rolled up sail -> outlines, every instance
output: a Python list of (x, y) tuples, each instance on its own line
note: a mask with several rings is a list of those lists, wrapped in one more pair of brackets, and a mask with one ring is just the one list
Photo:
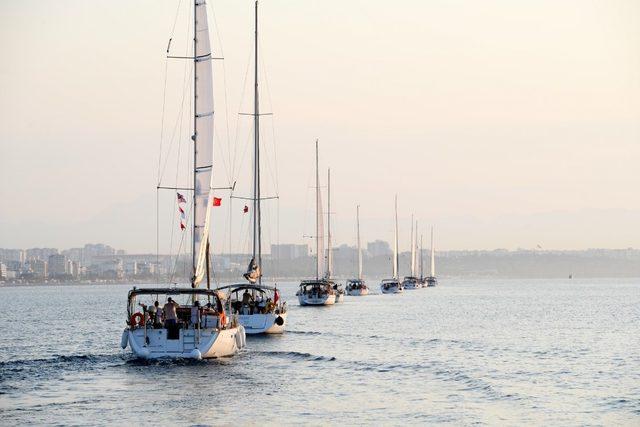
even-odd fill
[(196, 287), (204, 278), (206, 271), (207, 244), (209, 239), (209, 229), (212, 200), (211, 184), (212, 180), (213, 146), (213, 131), (214, 109), (213, 100), (212, 61), (206, 5), (205, 0), (195, 0), (194, 89), (195, 102), (194, 137), (195, 150), (194, 167), (194, 233), (193, 237), (194, 269), (193, 286)]

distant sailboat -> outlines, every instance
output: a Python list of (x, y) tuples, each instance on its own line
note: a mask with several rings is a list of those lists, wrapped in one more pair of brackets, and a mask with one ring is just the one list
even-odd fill
[(405, 289), (409, 290), (413, 290), (418, 289), (422, 287), (419, 280), (416, 276), (416, 243), (417, 227), (417, 223), (415, 223), (415, 234), (414, 231), (414, 219), (412, 214), (411, 227), (411, 238), (410, 267), (411, 275), (405, 277), (402, 284)]
[(287, 315), (286, 303), (281, 299), (277, 287), (263, 284), (261, 267), (262, 261), (261, 195), (260, 154), (260, 126), (259, 122), (260, 114), (259, 106), (258, 77), (258, 1), (255, 1), (254, 76), (254, 111), (253, 115), (254, 133), (253, 190), (252, 228), (253, 233), (252, 246), (252, 256), (246, 272), (243, 276), (248, 282), (221, 287), (219, 289), (229, 293), (233, 314), (237, 315), (239, 321), (245, 328), (247, 334), (276, 334), (284, 332)]
[(398, 265), (398, 227), (397, 204), (397, 194), (395, 197), (395, 217), (394, 246), (392, 262), (393, 277), (390, 279), (383, 279), (380, 285), (381, 292), (386, 294), (399, 293), (403, 293), (403, 287), (399, 280)]
[(433, 233), (433, 227), (431, 227), (431, 251), (430, 272), (430, 276), (426, 278), (427, 286), (428, 287), (434, 287), (438, 284), (437, 279), (435, 273), (435, 251)]
[(324, 248), (323, 243), (322, 202), (321, 197), (319, 173), (319, 165), (318, 142), (316, 139), (315, 151), (316, 157), (316, 235), (316, 278), (311, 280), (302, 280), (297, 294), (300, 306), (310, 306), (333, 305), (336, 301), (336, 293), (334, 289), (335, 283), (325, 277), (321, 277), (323, 270)]
[(333, 267), (332, 238), (331, 227), (331, 178), (330, 169), (328, 169), (327, 178), (327, 267), (325, 275), (326, 280), (333, 283), (333, 287), (336, 295), (335, 302), (338, 303), (343, 302), (345, 294), (344, 290), (340, 284), (336, 283), (332, 281)]
[[(128, 311), (127, 326), (122, 334), (121, 345), (123, 349), (129, 346), (135, 356), (146, 359), (167, 358), (189, 358), (196, 359), (221, 357), (233, 355), (245, 345), (245, 331), (243, 326), (236, 323), (226, 312), (224, 297), (219, 291), (210, 289), (210, 212), (213, 201), (211, 184), (213, 173), (213, 109), (212, 54), (210, 44), (205, 0), (194, 0), (194, 35), (193, 57), (185, 58), (193, 61), (194, 92), (193, 107), (193, 172), (192, 239), (192, 275), (190, 287), (153, 288), (133, 289), (128, 293)], [(178, 193), (179, 202), (186, 203), (185, 197)], [(207, 289), (199, 287), (206, 279)], [(160, 299), (164, 302), (164, 308), (159, 306)]]
[(357, 216), (356, 214), (357, 224), (357, 265), (358, 263), (357, 272), (357, 279), (350, 279), (347, 281), (346, 290), (348, 295), (353, 296), (363, 296), (368, 294), (369, 290), (363, 278), (362, 271), (362, 255), (360, 233), (359, 208), (361, 206), (357, 205)]

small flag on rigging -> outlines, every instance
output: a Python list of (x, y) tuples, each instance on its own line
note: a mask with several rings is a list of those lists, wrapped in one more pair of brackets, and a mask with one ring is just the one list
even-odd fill
[(243, 209), (243, 213), (247, 213), (249, 210), (249, 208), (246, 204)]
[(213, 205), (214, 207), (219, 206), (221, 206), (222, 199), (217, 197), (214, 197), (213, 200)]
[(186, 228), (185, 224), (181, 221), (180, 224), (180, 228), (181, 230), (185, 230)]
[(179, 193), (177, 193), (177, 197), (178, 203), (186, 203), (186, 198), (185, 200), (184, 196)]

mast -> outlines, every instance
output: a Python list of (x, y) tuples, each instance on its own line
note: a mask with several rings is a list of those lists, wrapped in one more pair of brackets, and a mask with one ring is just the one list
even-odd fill
[(395, 197), (395, 221), (394, 242), (393, 265), (393, 279), (398, 280), (398, 227), (397, 204), (397, 194)]
[(411, 257), (410, 261), (411, 271), (411, 276), (415, 278), (415, 245), (414, 224), (414, 216), (412, 213), (411, 220), (411, 254), (410, 252)]
[(316, 204), (316, 267), (316, 281), (320, 278), (321, 261), (320, 246), (320, 219), (319, 215), (320, 209), (320, 196), (319, 173), (319, 164), (318, 143), (318, 139), (316, 139)]
[[(255, 1), (255, 23), (254, 46), (254, 140), (254, 172), (253, 205), (253, 251), (252, 255), (258, 266), (261, 268), (261, 232), (260, 179), (260, 154), (259, 137), (260, 133), (259, 122), (259, 101), (258, 78), (258, 1)], [(261, 273), (258, 278), (259, 283), (261, 283)]]
[(193, 37), (193, 66), (194, 70), (193, 75), (193, 112), (194, 116), (193, 129), (193, 188), (192, 201), (193, 203), (192, 212), (193, 210), (192, 219), (192, 287), (195, 287), (196, 267), (196, 218), (197, 204), (196, 197), (197, 175), (197, 86), (198, 78), (197, 55), (197, 14), (198, 0), (194, 0), (193, 25), (194, 34)]
[(419, 253), (420, 267), (420, 279), (423, 279), (424, 275), (423, 274), (423, 246), (422, 244), (423, 238), (422, 234), (420, 237), (420, 249)]
[(330, 196), (330, 169), (329, 167), (327, 176), (328, 180), (327, 193), (327, 251), (327, 265), (326, 278), (329, 279), (331, 278), (332, 270), (332, 255), (331, 222), (330, 220), (331, 216), (330, 205), (331, 201)]
[(362, 257), (361, 244), (360, 233), (359, 212), (359, 205), (357, 205), (357, 240), (358, 262), (358, 277), (357, 275), (358, 280), (362, 280)]
[(431, 228), (431, 266), (430, 264), (431, 269), (430, 273), (431, 277), (435, 277), (435, 252), (434, 248), (433, 231), (433, 225)]

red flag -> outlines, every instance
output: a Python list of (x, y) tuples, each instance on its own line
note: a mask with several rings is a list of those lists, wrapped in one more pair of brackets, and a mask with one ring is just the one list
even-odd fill
[(213, 206), (221, 206), (222, 199), (220, 198), (214, 197), (213, 200)]
[(184, 196), (179, 193), (177, 193), (177, 197), (178, 203), (186, 203), (186, 198), (185, 200)]
[(277, 289), (274, 289), (274, 304), (277, 304), (278, 300), (279, 302), (280, 297), (279, 293)]
[(247, 213), (249, 210), (249, 208), (246, 204), (243, 209), (243, 213)]
[(182, 215), (183, 214), (185, 213), (183, 209), (179, 206), (179, 211)]
[(181, 230), (185, 230), (186, 226), (185, 227), (184, 223), (180, 222), (180, 226)]

